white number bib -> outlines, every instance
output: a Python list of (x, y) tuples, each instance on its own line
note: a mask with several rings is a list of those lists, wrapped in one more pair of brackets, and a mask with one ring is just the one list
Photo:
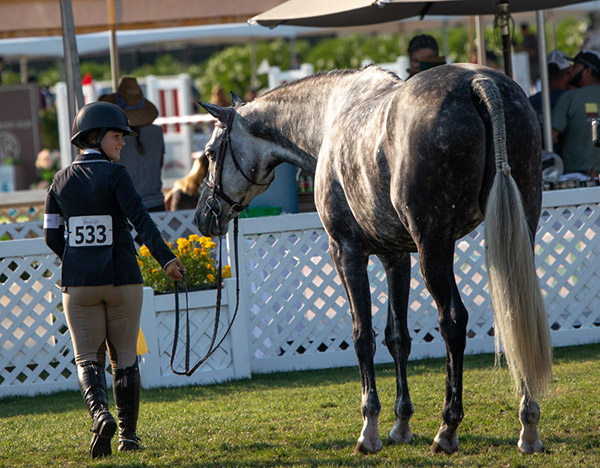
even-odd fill
[(111, 245), (113, 241), (112, 236), (112, 219), (110, 215), (97, 215), (95, 216), (86, 216), (72, 217), (68, 219), (69, 233), (69, 246), (74, 247), (106, 246)]

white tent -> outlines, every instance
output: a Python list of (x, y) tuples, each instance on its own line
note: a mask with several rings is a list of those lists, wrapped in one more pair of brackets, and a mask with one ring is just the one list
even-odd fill
[[(261, 27), (257, 25), (253, 26), (243, 23), (224, 24), (139, 30), (120, 30), (116, 32), (118, 45), (120, 49), (148, 44), (155, 44), (180, 41), (192, 41), (196, 43), (229, 43), (238, 42), (248, 39), (292, 38), (314, 34), (324, 34), (323, 29), (291, 26), (283, 26), (273, 30)], [(61, 36), (13, 38), (0, 40), (0, 57), (53, 57), (58, 58), (63, 56), (63, 40)], [(110, 50), (110, 31), (95, 33), (76, 35), (78, 55), (82, 56)]]

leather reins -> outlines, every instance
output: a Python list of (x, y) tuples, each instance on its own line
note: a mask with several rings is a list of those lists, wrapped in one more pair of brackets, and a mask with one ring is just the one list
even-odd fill
[(221, 311), (222, 289), (222, 262), (221, 205), (219, 198), (229, 204), (233, 210), (239, 213), (246, 209), (249, 205), (243, 205), (235, 201), (224, 192), (222, 186), (222, 173), (225, 154), (229, 145), (235, 167), (247, 181), (254, 185), (266, 186), (271, 183), (258, 183), (252, 180), (245, 174), (236, 158), (230, 140), (230, 133), (236, 112), (235, 107), (229, 114), (225, 127), (224, 134), (219, 144), (216, 160), (214, 183), (212, 183), (205, 178), (204, 185), (213, 192), (206, 202), (207, 206), (215, 217), (219, 243), (219, 249), (217, 279), (217, 291), (215, 321), (212, 338), (206, 354), (191, 369), (189, 364), (190, 352), (190, 333), (187, 276), (183, 273), (186, 308), (185, 370), (181, 371), (175, 370), (173, 364), (179, 338), (179, 294), (178, 281), (174, 282), (175, 296), (175, 326), (173, 344), (170, 359), (170, 368), (175, 374), (190, 376), (218, 349), (231, 330), (239, 309), (239, 269), (238, 246), (238, 216), (234, 217), (234, 257), (236, 281), (236, 305), (231, 321), (221, 339), (215, 344), (219, 327)]

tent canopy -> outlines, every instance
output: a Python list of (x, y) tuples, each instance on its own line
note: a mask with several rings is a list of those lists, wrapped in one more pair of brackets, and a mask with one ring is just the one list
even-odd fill
[[(273, 30), (257, 26), (251, 26), (246, 23), (231, 23), (225, 24), (151, 29), (143, 30), (120, 30), (116, 32), (118, 44), (120, 49), (148, 44), (190, 40), (196, 43), (231, 43), (254, 38), (258, 39), (293, 38), (306, 35), (323, 33), (322, 29), (290, 26), (283, 26)], [(0, 56), (7, 57), (62, 57), (64, 53), (63, 48), (63, 40), (61, 36), (50, 36), (46, 37), (33, 37), (0, 39)], [(109, 50), (110, 35), (108, 31), (86, 34), (78, 34), (76, 38), (78, 54), (82, 56)]]
[[(118, 29), (147, 29), (240, 22), (244, 22), (253, 15), (282, 3), (282, 0), (175, 0), (167, 2), (163, 0), (71, 0), (76, 34), (106, 31), (110, 27), (109, 6), (114, 4), (115, 22)], [(0, 38), (43, 36), (60, 36), (62, 32), (60, 2), (56, 0), (0, 0)]]

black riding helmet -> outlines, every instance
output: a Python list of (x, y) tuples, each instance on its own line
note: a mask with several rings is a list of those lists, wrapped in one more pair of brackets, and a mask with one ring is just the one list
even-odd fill
[(71, 143), (80, 148), (87, 148), (93, 146), (83, 140), (83, 137), (90, 132), (97, 130), (101, 132), (98, 142), (98, 147), (107, 130), (121, 131), (126, 135), (138, 135), (130, 127), (128, 119), (124, 111), (118, 106), (108, 102), (92, 102), (82, 107), (73, 121)]

